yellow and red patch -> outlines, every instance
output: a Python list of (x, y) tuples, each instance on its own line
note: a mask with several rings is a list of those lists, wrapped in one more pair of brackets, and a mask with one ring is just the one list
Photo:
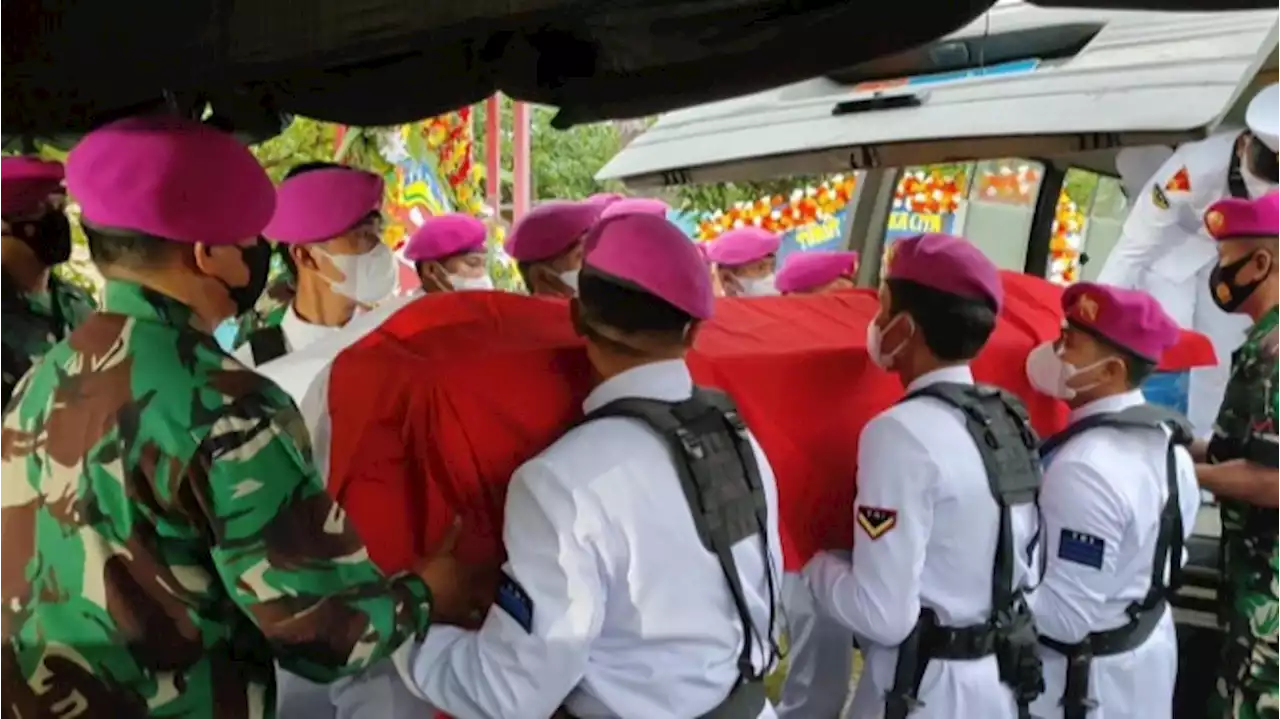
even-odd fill
[(858, 506), (856, 517), (857, 523), (872, 541), (877, 540), (893, 529), (897, 522), (897, 510), (867, 506)]
[(1189, 172), (1185, 166), (1179, 169), (1165, 184), (1164, 189), (1171, 192), (1189, 192), (1192, 190)]

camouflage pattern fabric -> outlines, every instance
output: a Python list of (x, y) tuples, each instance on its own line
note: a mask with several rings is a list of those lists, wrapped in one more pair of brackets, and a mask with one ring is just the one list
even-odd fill
[(58, 341), (83, 322), (96, 307), (88, 292), (51, 274), (47, 293), (24, 294), (17, 291), (14, 282), (6, 273), (3, 277), (4, 289), (2, 297), (2, 344), (3, 404), (7, 404), (19, 379)]
[[(1210, 717), (1238, 719), (1276, 719), (1280, 714), (1280, 697), (1277, 685), (1277, 635), (1280, 624), (1280, 603), (1277, 590), (1277, 509), (1254, 506), (1238, 500), (1222, 499), (1223, 586), (1219, 596), (1225, 630), (1223, 653)], [(1268, 449), (1273, 457), (1277, 451), (1277, 419), (1280, 409), (1277, 355), (1275, 341), (1279, 309), (1274, 308), (1253, 326), (1243, 346), (1232, 356), (1232, 372), (1210, 446), (1210, 461), (1219, 462), (1244, 455), (1246, 441)]]
[(109, 281), (103, 309), (52, 349), (20, 384), (3, 422), (3, 482), (2, 673), (5, 702), (26, 717), (99, 717), (272, 718), (276, 705), (273, 658), (288, 670), (320, 683), (357, 673), (428, 628), (429, 590), (416, 575), (383, 576), (310, 465), (310, 446), (298, 411), (280, 388), (227, 356), (209, 335), (195, 328), (189, 308), (139, 285)]
[(248, 341), (249, 336), (259, 330), (280, 325), (295, 295), (294, 278), (287, 271), (271, 281), (252, 310), (238, 318), (236, 333), (232, 345), (233, 350), (238, 348)]

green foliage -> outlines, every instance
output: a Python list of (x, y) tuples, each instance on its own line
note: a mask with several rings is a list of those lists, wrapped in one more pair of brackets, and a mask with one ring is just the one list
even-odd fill
[[(615, 124), (606, 122), (578, 126), (566, 131), (553, 130), (549, 124), (556, 110), (535, 105), (530, 107), (530, 171), (532, 183), (532, 196), (536, 199), (580, 199), (599, 192), (623, 190), (621, 183), (596, 181), (593, 176), (622, 148), (621, 138)], [(503, 96), (501, 100), (502, 116), (501, 135), (502, 175), (500, 186), (504, 202), (513, 199), (513, 101)], [(477, 104), (472, 114), (475, 131), (475, 162), (482, 167), (486, 164), (486, 104)]]
[(250, 148), (263, 166), (274, 182), (280, 182), (288, 170), (295, 165), (315, 161), (334, 161), (337, 132), (337, 125), (298, 116), (282, 133), (271, 139)]

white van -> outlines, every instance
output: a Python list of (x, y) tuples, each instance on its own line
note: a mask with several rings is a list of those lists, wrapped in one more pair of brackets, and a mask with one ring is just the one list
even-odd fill
[[(757, 180), (773, 177), (859, 171), (859, 182), (847, 216), (844, 242), (864, 258), (858, 280), (868, 286), (876, 279), (895, 192), (904, 173), (931, 163), (964, 163), (969, 177), (1030, 164), (1035, 182), (1025, 203), (991, 202), (969, 181), (967, 200), (957, 212), (953, 231), (967, 236), (1001, 267), (1046, 277), (1050, 269), (1050, 239), (1060, 194), (1070, 173), (1098, 172), (1082, 244), (1082, 280), (1094, 277), (1117, 240), (1126, 211), (1115, 175), (1115, 152), (1127, 146), (1174, 145), (1206, 136), (1224, 124), (1243, 126), (1242, 111), (1256, 88), (1276, 81), (1278, 12), (1274, 9), (1198, 14), (1039, 8), (1016, 0), (1002, 0), (989, 13), (965, 28), (934, 43), (819, 78), (744, 97), (668, 113), (609, 162), (597, 176), (638, 186)], [(1206, 506), (1197, 524), (1184, 586), (1175, 604), (1183, 648), (1184, 676), (1214, 674), (1196, 664), (1215, 661), (1218, 512)], [(1180, 684), (1181, 705), (1204, 706), (1191, 694), (1205, 690)]]

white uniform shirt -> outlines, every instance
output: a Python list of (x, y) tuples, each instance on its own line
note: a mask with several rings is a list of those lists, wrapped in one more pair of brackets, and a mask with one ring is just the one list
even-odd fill
[[(290, 304), (282, 318), (279, 326), (283, 333), (286, 353), (290, 353), (301, 350), (322, 339), (331, 336), (342, 328), (312, 324), (304, 320), (298, 315), (294, 305)], [(250, 342), (246, 342), (233, 352), (233, 356), (247, 367), (256, 367), (255, 363)]]
[[(1217, 261), (1216, 244), (1204, 229), (1203, 216), (1209, 205), (1228, 195), (1227, 174), (1240, 130), (1233, 130), (1180, 146), (1148, 182), (1144, 190), (1129, 199), (1133, 205), (1123, 227), (1122, 233), (1099, 274), (1097, 282), (1149, 292), (1181, 327), (1206, 334), (1212, 340), (1219, 365), (1192, 370), (1187, 412), (1197, 436), (1209, 437), (1228, 379), (1231, 353), (1242, 344), (1250, 322), (1246, 316), (1226, 314), (1213, 303), (1208, 285), (1209, 275)], [(1183, 177), (1190, 189), (1176, 189)]]
[[(737, 679), (743, 629), (719, 564), (701, 543), (667, 447), (650, 429), (632, 419), (608, 418), (578, 426), (514, 473), (505, 508), (504, 540), (509, 556), (503, 570), (529, 598), (529, 627), (496, 604), (477, 633), (446, 626), (434, 626), (406, 669), (406, 681), (442, 710), (460, 719), (545, 719), (562, 704), (578, 718), (619, 717), (642, 719), (690, 719), (717, 706)], [(766, 633), (782, 574), (775, 479), (766, 457), (754, 445), (769, 512), (767, 559), (759, 535), (742, 540), (733, 549), (750, 614), (761, 635)], [(583, 405), (588, 412), (621, 397), (640, 397), (674, 401), (689, 398), (693, 385), (684, 362), (670, 361), (633, 368), (597, 386)], [(754, 663), (760, 668), (767, 652), (756, 646)], [(774, 597), (770, 595), (766, 573), (773, 572)], [(775, 716), (767, 704), (760, 716)]]
[[(991, 583), (999, 525), (999, 509), (991, 493), (981, 456), (960, 411), (934, 398), (920, 397), (893, 406), (868, 422), (859, 439), (855, 532), (851, 561), (834, 553), (819, 553), (804, 570), (819, 606), (859, 636), (866, 663), (848, 715), (854, 717), (879, 717), (893, 680), (898, 647), (914, 627), (923, 608), (934, 609), (942, 626), (963, 627), (987, 621), (991, 607)], [(919, 698), (924, 702), (911, 719), (954, 719), (959, 717), (1016, 718), (1016, 706), (1010, 690), (1000, 682), (995, 655), (974, 661), (931, 661), (920, 687)], [(1011, 509), (1015, 556), (1014, 587), (1029, 585), (1038, 524), (1034, 505), (1022, 505)], [(958, 366), (932, 371), (909, 384), (908, 392), (938, 382), (973, 383), (968, 367)], [(878, 522), (857, 521), (864, 512), (871, 512)]]
[[(1160, 514), (1167, 500), (1166, 453), (1168, 433), (1136, 428), (1099, 427), (1082, 432), (1049, 456), (1041, 497), (1047, 554), (1046, 573), (1030, 600), (1040, 634), (1065, 643), (1079, 643), (1088, 633), (1114, 629), (1127, 623), (1126, 607), (1145, 597), (1150, 585)], [(1090, 719), (1169, 718), (1177, 669), (1177, 645), (1172, 617), (1167, 611), (1153, 635), (1141, 646), (1127, 653), (1095, 659), (1090, 672), (1090, 697), (1099, 703)], [(1043, 649), (1046, 691), (1033, 706), (1034, 715), (1046, 719), (1063, 716), (1058, 703), (1064, 691), (1066, 661), (1058, 652)], [(1199, 504), (1199, 492), (1190, 455), (1180, 446), (1177, 452), (1179, 497), (1185, 538), (1191, 534)], [(1070, 422), (1105, 412), (1116, 412), (1145, 402), (1137, 390), (1091, 402), (1071, 412)]]

